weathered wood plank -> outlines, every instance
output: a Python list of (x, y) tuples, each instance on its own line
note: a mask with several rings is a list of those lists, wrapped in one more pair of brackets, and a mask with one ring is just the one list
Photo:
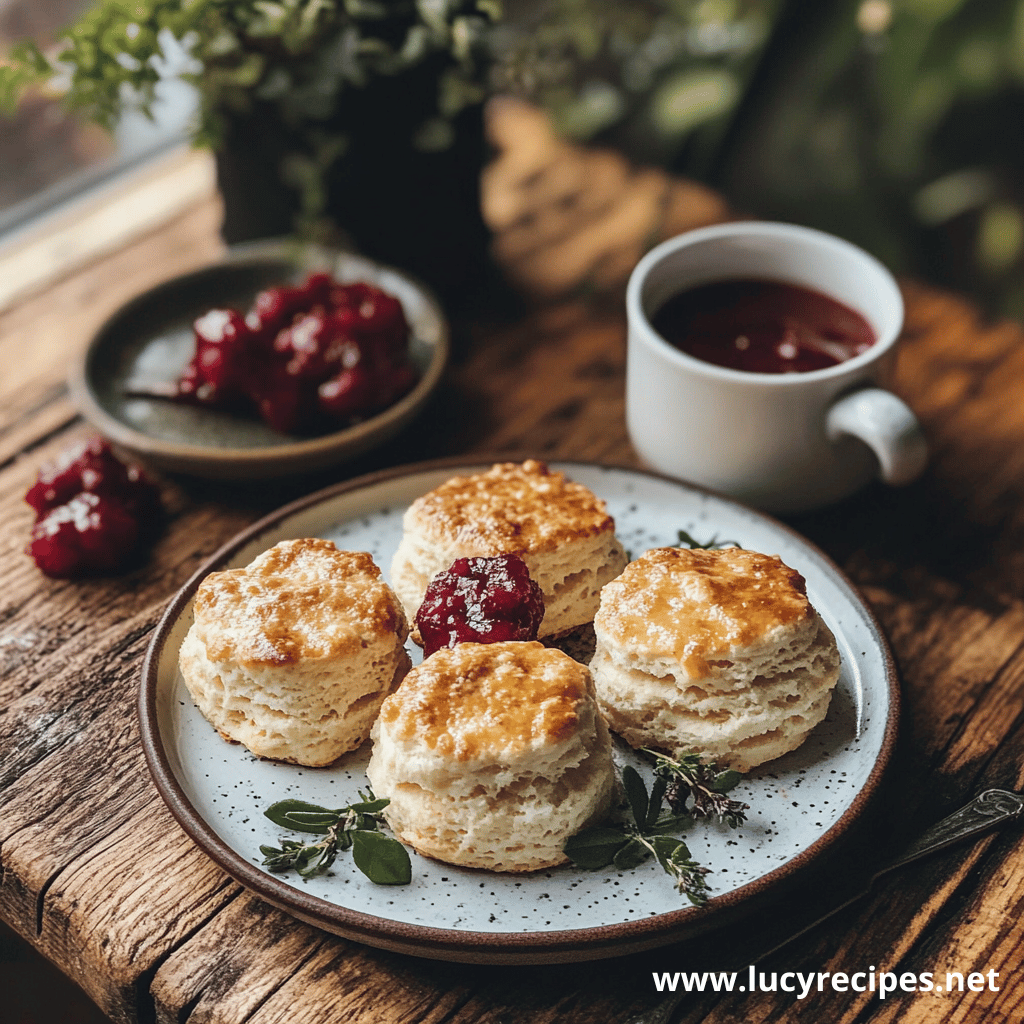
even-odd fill
[[(106, 701), (78, 699), (65, 707), (46, 731), (38, 720), (32, 746), (15, 753), (16, 780), (7, 787), (0, 850), (4, 869), (0, 891), (6, 918), (65, 970), (114, 1020), (136, 1019), (141, 977), (179, 939), (213, 912), (207, 901), (221, 902), (234, 892), (222, 873), (183, 835), (153, 791), (142, 762), (135, 719), (131, 712), (142, 643), (125, 647), (123, 662), (96, 665), (87, 684), (106, 693)], [(41, 702), (36, 689), (12, 708), (15, 729)], [(188, 877), (189, 902), (182, 903), (178, 872)]]
[[(417, 1024), (502, 1019), (511, 1022), (545, 1020), (618, 1022), (635, 1009), (626, 978), (645, 983), (649, 977), (634, 959), (613, 966), (589, 964), (548, 968), (494, 968), (440, 963), (368, 949), (306, 927), (247, 895), (234, 902), (172, 954), (157, 971), (152, 984), (157, 1024), (176, 1022), (176, 1007), (189, 1007), (189, 1024), (224, 1024), (229, 1021), (290, 1022), (300, 1013), (303, 1021), (399, 1021)], [(232, 939), (241, 933), (250, 937), (243, 948)], [(331, 979), (329, 995), (318, 981)]]
[[(247, 1020), (281, 983), (325, 947), (337, 945), (342, 941), (299, 922), (245, 892), (171, 952), (156, 970), (150, 987), (156, 1024), (179, 1024), (183, 1007), (187, 1007), (190, 1024), (211, 1024), (218, 1020)], [(243, 934), (249, 939), (243, 948), (236, 939)]]
[[(153, 819), (146, 823), (136, 820), (121, 826), (107, 840), (68, 865), (47, 889), (40, 943), (117, 1024), (151, 1018), (150, 977), (158, 961), (238, 894), (238, 889), (164, 814), (163, 808), (154, 806)], [(188, 899), (184, 901), (180, 878), (187, 878)]]
[[(453, 373), (454, 384), (474, 412), (481, 407), (485, 415), (466, 418), (464, 430), (473, 434), (472, 447), (479, 451), (533, 452), (539, 457), (597, 458), (596, 449), (618, 448), (624, 461), (636, 462), (624, 441), (624, 402), (621, 388), (625, 362), (624, 323), (618, 315), (596, 324), (588, 318), (585, 305), (575, 303), (536, 312), (532, 317), (492, 339)], [(531, 388), (509, 386), (515, 379), (539, 382)]]
[(19, 459), (35, 466), (35, 459), (29, 453), (47, 438), (70, 430), (78, 418), (77, 411), (61, 386), (50, 393), (53, 397), (27, 415), (11, 423), (0, 434), (0, 467)]

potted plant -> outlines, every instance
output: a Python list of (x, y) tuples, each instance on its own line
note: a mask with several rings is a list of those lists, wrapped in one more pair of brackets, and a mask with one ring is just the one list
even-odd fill
[(298, 230), (324, 241), (340, 226), (366, 254), (413, 269), (449, 296), (466, 293), (466, 283), (484, 269), (487, 234), (479, 216), (478, 175), (486, 155), (480, 104), (490, 92), (512, 92), (546, 109), (564, 138), (620, 150), (636, 162), (658, 164), (721, 189), (736, 207), (760, 215), (801, 221), (849, 236), (896, 267), (920, 271), (1003, 298), (1005, 308), (1022, 309), (1019, 269), (1024, 256), (1018, 135), (994, 128), (1018, 115), (1021, 99), (1021, 19), (1017, 0), (964, 0), (928, 5), (868, 0), (631, 0), (509, 0), (504, 12), (498, 0), (101, 0), (68, 31), (57, 61), (23, 43), (0, 69), (0, 102), (13, 103), (25, 86), (64, 70), (67, 105), (110, 125), (128, 105), (149, 106), (165, 68), (170, 39), (180, 39), (192, 62), (183, 75), (196, 85), (202, 104), (196, 139), (215, 146), (226, 205), (225, 237), (231, 241)]
[(452, 292), (478, 271), (487, 236), (479, 213), (478, 180), (484, 149), (481, 112), (486, 66), (480, 41), (500, 13), (494, 0), (123, 0), (100, 0), (62, 35), (57, 55), (49, 58), (30, 42), (18, 43), (0, 72), (0, 102), (12, 107), (27, 86), (56, 78), (69, 108), (112, 128), (127, 109), (151, 110), (163, 78), (174, 73), (194, 84), (200, 101), (194, 141), (214, 147), (225, 205), (224, 237), (228, 242), (298, 232), (319, 242), (339, 241), (339, 230), (364, 253), (418, 273), (443, 292)]

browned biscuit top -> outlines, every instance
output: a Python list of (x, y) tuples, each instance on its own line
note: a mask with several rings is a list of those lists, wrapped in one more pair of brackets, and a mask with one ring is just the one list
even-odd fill
[(284, 666), (302, 659), (322, 659), (348, 655), (367, 644), (395, 634), (404, 642), (408, 632), (403, 610), (368, 553), (339, 550), (331, 540), (306, 538), (279, 542), (247, 566), (210, 574), (200, 585), (194, 603), (196, 629), (210, 659), (254, 666)]
[(465, 477), (454, 477), (413, 502), (405, 516), (405, 529), (434, 541), (460, 545), (480, 555), (550, 551), (566, 542), (614, 530), (614, 521), (607, 513), (605, 504), (583, 485), (567, 480), (562, 473), (550, 471), (546, 464), (532, 459), (521, 464), (507, 463), (497, 464), (485, 472)]
[(735, 548), (716, 550), (662, 548), (651, 550), (627, 565), (620, 577), (603, 587), (600, 608), (593, 622), (598, 635), (645, 658), (666, 658), (681, 664), (691, 678), (707, 678), (713, 664), (768, 639), (780, 627), (798, 628), (801, 623), (816, 615), (807, 598), (804, 578), (777, 557)]
[(569, 739), (578, 726), (580, 702), (588, 701), (591, 687), (589, 670), (561, 652), (534, 642), (508, 642), (488, 644), (463, 643), (437, 651), (406, 676), (398, 690), (383, 703), (381, 723), (394, 741), (415, 742), (456, 761), (506, 758), (533, 747), (557, 744)]

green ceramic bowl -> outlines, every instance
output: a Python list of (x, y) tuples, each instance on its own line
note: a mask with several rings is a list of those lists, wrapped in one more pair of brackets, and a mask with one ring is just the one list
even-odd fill
[[(449, 355), (449, 326), (439, 303), (425, 287), (402, 272), (355, 254), (274, 240), (232, 247), (221, 262), (156, 286), (123, 306), (101, 327), (70, 372), (69, 385), (73, 399), (86, 419), (111, 441), (158, 468), (209, 478), (247, 480), (278, 477), (326, 468), (354, 457), (388, 440), (415, 417), (439, 382)], [(365, 280), (399, 297), (412, 330), (411, 357), (421, 376), (414, 389), (391, 407), (356, 425), (317, 437), (295, 437), (279, 433), (260, 420), (161, 399), (138, 396), (141, 390), (175, 381), (194, 352), (192, 324), (196, 317), (216, 305), (246, 309), (257, 292), (273, 284), (301, 281), (312, 270), (328, 270), (341, 281)]]

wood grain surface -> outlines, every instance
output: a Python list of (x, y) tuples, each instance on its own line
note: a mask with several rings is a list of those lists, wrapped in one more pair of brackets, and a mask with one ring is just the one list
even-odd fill
[[(405, 1024), (616, 1024), (655, 1004), (653, 970), (723, 970), (814, 914), (913, 836), (987, 786), (1024, 787), (1024, 335), (1016, 324), (982, 322), (968, 301), (908, 282), (906, 327), (894, 387), (920, 414), (933, 446), (925, 477), (905, 490), (871, 487), (838, 507), (789, 521), (828, 552), (860, 587), (890, 637), (902, 680), (905, 709), (895, 768), (863, 830), (773, 909), (720, 936), (598, 964), (526, 968), (466, 967), (381, 952), (321, 933), (262, 903), (224, 875), (178, 828), (147, 777), (135, 717), (135, 694), (147, 639), (169, 598), (210, 553), (245, 525), (293, 497), (356, 473), (430, 457), (491, 451), (635, 464), (623, 420), (624, 323), (612, 273), (604, 296), (499, 307), (457, 325), (455, 357), (441, 393), (420, 422), (385, 448), (331, 473), (257, 488), (161, 478), (169, 524), (144, 564), (120, 579), (57, 583), (40, 575), (23, 552), (33, 515), (21, 499), (40, 464), (87, 431), (67, 399), (63, 381), (69, 358), (107, 314), (146, 286), (216, 258), (219, 209), (212, 200), (0, 314), (0, 865), (0, 916), (78, 982), (114, 1021), (171, 1024), (398, 1022)], [(1023, 1020), (1024, 835), (1015, 826), (888, 876), (869, 897), (759, 966), (765, 972), (801, 971), (998, 972), (999, 991), (909, 994), (837, 993), (690, 994), (678, 1008), (675, 1021), (1006, 1022)]]

